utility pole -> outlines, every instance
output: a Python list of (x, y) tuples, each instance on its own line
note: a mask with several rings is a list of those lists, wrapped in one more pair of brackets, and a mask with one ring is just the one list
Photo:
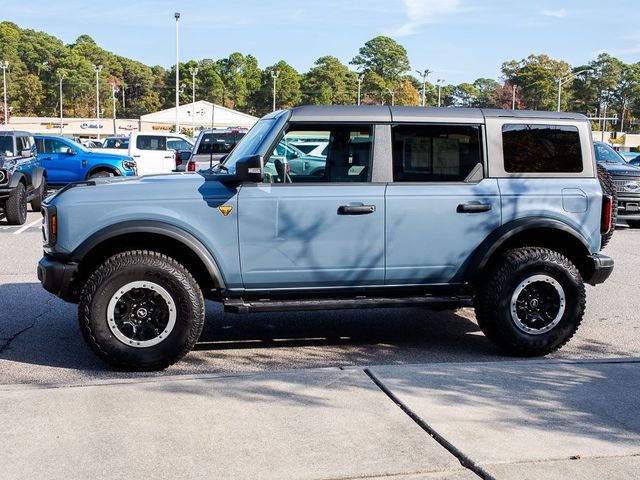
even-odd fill
[(388, 91), (391, 96), (392, 100), (392, 101), (391, 105), (394, 106), (395, 104), (395, 94), (396, 92), (388, 88), (386, 88), (385, 91)]
[(422, 71), (416, 70), (418, 74), (422, 79), (422, 99), (421, 106), (425, 107), (426, 103), (426, 93), (425, 89), (426, 83), (426, 79), (429, 74), (433, 72), (425, 68), (425, 70), (421, 72)]
[(191, 67), (190, 66), (189, 71), (192, 77), (192, 136), (195, 136), (195, 78), (199, 71), (197, 67)]
[(444, 81), (443, 79), (438, 79), (436, 83), (437, 83), (438, 87), (438, 97), (437, 106), (440, 107), (441, 105), (441, 88)]
[(276, 80), (280, 75), (280, 71), (275, 70), (277, 71), (271, 71), (271, 75), (273, 79), (273, 111), (277, 110), (276, 109)]
[(125, 102), (125, 87), (123, 83), (122, 87), (122, 91), (121, 89), (122, 95), (122, 105), (123, 113), (126, 107)]
[(97, 123), (96, 121), (97, 133), (97, 139), (100, 140), (100, 115), (99, 92), (99, 75), (103, 67), (102, 65), (92, 65), (95, 73), (96, 73), (96, 117)]
[(558, 90), (557, 97), (557, 111), (560, 112), (561, 108), (561, 96), (562, 86), (571, 80), (575, 77), (581, 74), (593, 70), (591, 69), (584, 69), (575, 73), (571, 73), (563, 77), (557, 79)]
[(61, 73), (59, 77), (59, 92), (60, 124), (60, 135), (63, 135), (63, 80), (65, 77), (65, 75)]
[(516, 93), (517, 85), (513, 84), (512, 85), (512, 110), (516, 110), (515, 109)]
[(363, 80), (363, 76), (362, 74), (358, 74), (357, 77), (357, 85), (358, 83), (357, 90), (357, 105), (360, 106), (361, 104), (361, 85)]
[(118, 135), (117, 134), (116, 123), (116, 87), (115, 82), (111, 82), (110, 84), (112, 91), (112, 110), (113, 124), (113, 128), (114, 136)]
[(176, 11), (174, 15), (176, 22), (176, 60), (175, 91), (175, 100), (176, 110), (175, 129), (176, 133), (180, 133), (179, 116), (179, 23), (180, 13)]
[(4, 103), (4, 109), (3, 113), (4, 119), (4, 126), (7, 130), (8, 120), (7, 94), (6, 72), (9, 66), (9, 62), (5, 60), (5, 61), (0, 62), (0, 67), (3, 71), (3, 81)]

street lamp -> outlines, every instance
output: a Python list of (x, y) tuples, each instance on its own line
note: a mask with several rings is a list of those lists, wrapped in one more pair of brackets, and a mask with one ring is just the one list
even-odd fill
[(114, 136), (118, 135), (117, 134), (116, 123), (116, 84), (113, 80), (110, 84), (112, 91), (112, 110), (113, 128)]
[(427, 69), (426, 69), (422, 72), (418, 70), (415, 70), (422, 79), (422, 102), (421, 106), (425, 107), (426, 101), (426, 94), (425, 90), (426, 80), (427, 76), (433, 72)]
[(176, 11), (174, 15), (176, 22), (176, 66), (175, 91), (176, 119), (175, 121), (176, 125), (175, 129), (176, 133), (180, 133), (179, 118), (179, 54), (179, 23), (180, 13)]
[(515, 110), (516, 95), (517, 85), (513, 84), (512, 85), (512, 110)]
[(363, 80), (363, 76), (362, 74), (358, 74), (357, 77), (357, 81), (358, 85), (357, 90), (357, 104), (358, 106), (361, 105), (361, 85)]
[(63, 92), (62, 88), (63, 84), (63, 80), (65, 77), (64, 73), (60, 73), (59, 80), (59, 100), (60, 106), (59, 104), (60, 112), (60, 133), (62, 136), (63, 132)]
[(3, 71), (3, 81), (4, 103), (4, 109), (3, 113), (4, 117), (4, 123), (5, 129), (7, 129), (8, 119), (7, 96), (6, 72), (9, 66), (9, 62), (5, 60), (5, 61), (0, 62), (0, 67)]
[(274, 70), (276, 71), (271, 71), (271, 76), (273, 79), (273, 111), (277, 110), (276, 109), (276, 80), (280, 75), (280, 71)]
[(437, 106), (440, 107), (441, 105), (441, 89), (443, 82), (444, 84), (444, 79), (438, 79), (436, 83), (437, 83), (438, 89), (438, 97)]
[(574, 77), (593, 69), (584, 69), (574, 73), (569, 74), (564, 77), (557, 78), (558, 87), (557, 104), (557, 111), (560, 112), (561, 104), (561, 92), (562, 86), (574, 78)]
[(389, 95), (390, 93), (392, 100), (392, 104), (390, 105), (394, 106), (395, 104), (395, 93), (397, 93), (389, 88), (385, 88), (385, 91), (389, 92)]
[(92, 64), (93, 69), (96, 74), (96, 112), (97, 126), (96, 124), (97, 130), (97, 139), (100, 140), (100, 115), (99, 92), (99, 75), (103, 67), (102, 65), (96, 65), (98, 66)]
[(191, 67), (190, 66), (189, 71), (192, 77), (192, 136), (195, 136), (195, 78), (198, 73), (199, 69), (196, 67)]

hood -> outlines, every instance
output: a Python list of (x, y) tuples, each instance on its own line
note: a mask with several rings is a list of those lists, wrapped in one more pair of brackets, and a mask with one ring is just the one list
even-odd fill
[(640, 167), (636, 167), (632, 165), (627, 165), (619, 163), (613, 163), (599, 162), (598, 164), (604, 167), (609, 173), (613, 175), (628, 176), (640, 176)]
[(127, 155), (111, 153), (104, 153), (93, 150), (88, 151), (90, 152), (84, 152), (80, 154), (85, 155), (91, 155), (91, 158), (98, 160), (116, 162), (126, 160), (132, 160), (132, 157)]

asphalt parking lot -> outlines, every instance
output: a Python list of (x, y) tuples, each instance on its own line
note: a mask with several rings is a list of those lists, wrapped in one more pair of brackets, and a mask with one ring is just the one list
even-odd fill
[[(195, 350), (180, 362), (165, 371), (146, 375), (258, 372), (306, 368), (414, 364), (438, 362), (477, 362), (514, 360), (500, 354), (478, 329), (471, 308), (451, 312), (430, 312), (420, 308), (237, 315), (223, 313), (216, 303), (207, 303), (207, 320), (203, 334)], [(66, 303), (42, 290), (36, 276), (36, 264), (41, 255), (40, 213), (30, 213), (24, 227), (12, 227), (0, 219), (0, 383), (63, 383), (114, 378), (139, 377), (143, 375), (114, 372), (100, 362), (84, 344), (77, 325), (75, 305)], [(595, 288), (588, 287), (587, 313), (580, 329), (570, 343), (551, 357), (566, 359), (640, 357), (640, 302), (637, 273), (640, 268), (640, 254), (636, 247), (640, 233), (625, 227), (618, 229), (605, 252), (616, 260), (616, 268), (608, 282)]]

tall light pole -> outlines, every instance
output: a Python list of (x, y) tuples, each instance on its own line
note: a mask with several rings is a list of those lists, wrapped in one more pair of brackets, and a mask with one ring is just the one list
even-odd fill
[(4, 110), (3, 112), (5, 129), (7, 129), (8, 119), (7, 95), (6, 72), (9, 66), (9, 62), (5, 60), (5, 61), (0, 62), (0, 67), (3, 71), (3, 81), (4, 103)]
[(112, 81), (110, 84), (112, 91), (112, 108), (113, 128), (114, 136), (118, 135), (117, 134), (116, 125), (116, 86), (115, 82)]
[(421, 106), (425, 107), (426, 101), (426, 93), (425, 89), (426, 83), (426, 79), (429, 74), (433, 72), (425, 68), (425, 70), (421, 72), (422, 71), (416, 70), (418, 74), (422, 79), (422, 99)]
[(395, 104), (395, 93), (397, 93), (389, 88), (385, 88), (385, 91), (388, 91), (391, 96), (392, 100), (392, 101), (391, 105), (394, 106)]
[(197, 67), (191, 67), (190, 66), (189, 71), (192, 77), (192, 136), (195, 136), (195, 78), (199, 71)]
[(438, 97), (437, 106), (440, 107), (441, 105), (441, 89), (443, 82), (444, 84), (444, 79), (438, 79), (436, 83), (437, 83), (438, 87)]
[(557, 79), (558, 88), (557, 103), (557, 111), (560, 112), (561, 106), (561, 94), (562, 86), (574, 78), (574, 77), (593, 69), (583, 69), (583, 70), (573, 73), (567, 75), (563, 77)]
[(63, 88), (62, 90), (63, 84), (63, 80), (66, 76), (62, 73), (60, 73), (59, 78), (59, 97), (60, 119), (60, 135), (64, 134), (63, 133)]
[(273, 79), (273, 111), (277, 110), (276, 109), (276, 80), (279, 76), (280, 75), (280, 71), (274, 70), (276, 71), (271, 71), (271, 75)]
[(97, 133), (97, 139), (100, 140), (100, 115), (99, 92), (99, 75), (103, 67), (102, 65), (92, 65), (95, 73), (96, 73), (96, 117), (97, 123), (96, 121)]
[(179, 118), (179, 23), (180, 13), (176, 11), (174, 15), (176, 22), (176, 62), (175, 93), (176, 116), (175, 125), (176, 123), (175, 129), (176, 133), (180, 133)]
[(517, 85), (513, 84), (512, 85), (512, 110), (515, 110), (515, 106), (516, 96)]
[(363, 80), (363, 76), (362, 74), (358, 74), (357, 77), (357, 85), (358, 83), (357, 90), (357, 104), (358, 106), (361, 105), (361, 85)]

